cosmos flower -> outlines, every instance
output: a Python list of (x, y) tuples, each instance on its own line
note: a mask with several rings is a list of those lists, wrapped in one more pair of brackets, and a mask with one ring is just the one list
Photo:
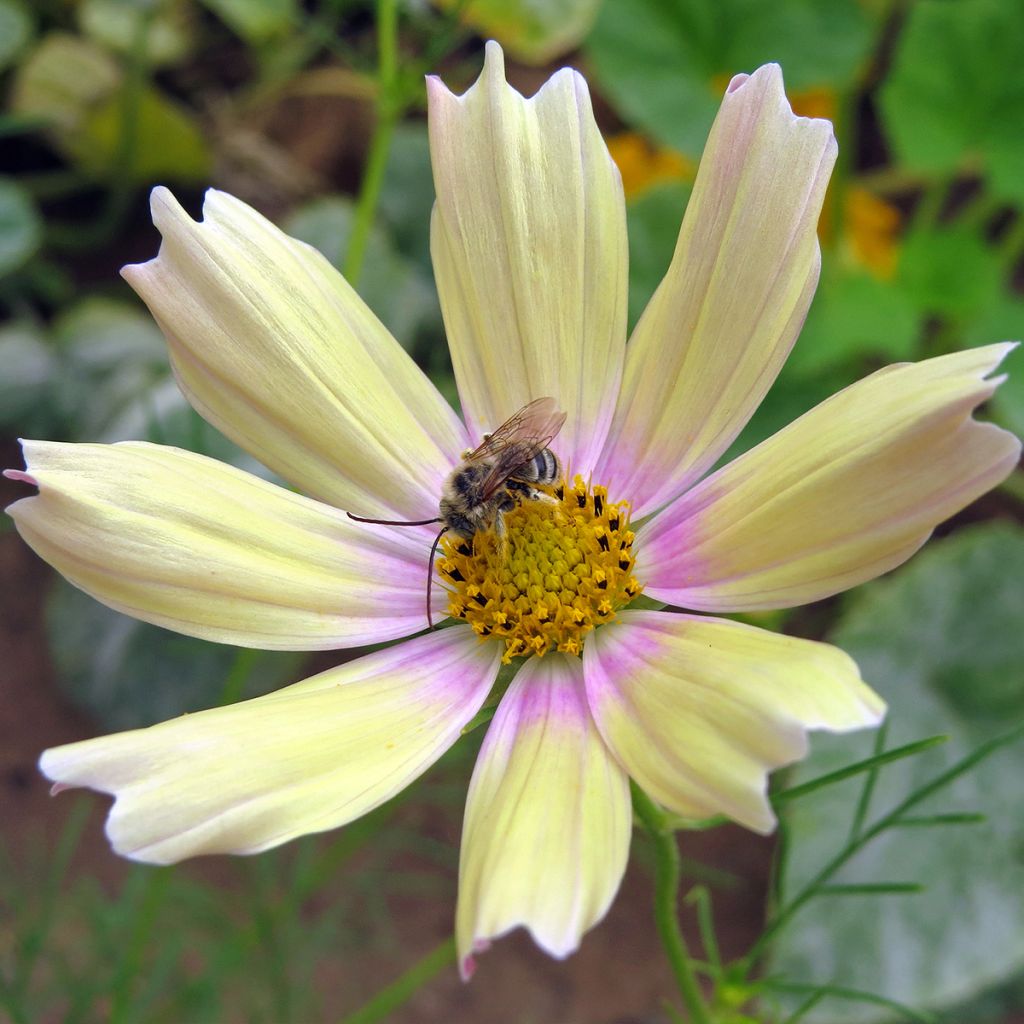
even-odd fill
[[(153, 192), (153, 217), (164, 239), (156, 259), (123, 271), (164, 330), (179, 385), (202, 415), (308, 497), (190, 452), (149, 444), (25, 443), (26, 479), (39, 490), (9, 509), (27, 543), (75, 584), (113, 608), (161, 626), (222, 643), (277, 649), (349, 648), (412, 637), (259, 699), (44, 752), (41, 770), (60, 787), (86, 786), (115, 795), (106, 829), (116, 852), (161, 865), (202, 853), (253, 853), (348, 822), (393, 796), (440, 757), (484, 705), (504, 659), (520, 666), (490, 722), (469, 788), (463, 833), (456, 932), (462, 974), (490, 939), (523, 925), (550, 955), (566, 956), (608, 908), (625, 869), (631, 828), (629, 777), (667, 809), (692, 819), (721, 814), (762, 833), (774, 827), (766, 776), (805, 755), (808, 729), (847, 730), (877, 724), (885, 708), (839, 649), (776, 634), (714, 614), (791, 607), (829, 596), (896, 567), (922, 545), (934, 527), (1009, 474), (1020, 453), (1014, 437), (970, 415), (1000, 381), (990, 376), (1011, 346), (997, 345), (885, 369), (846, 389), (725, 467), (710, 473), (772, 384), (802, 325), (820, 271), (815, 226), (837, 147), (829, 123), (793, 116), (776, 65), (732, 79), (711, 133), (670, 267), (626, 345), (627, 248), (622, 183), (594, 122), (585, 81), (563, 69), (529, 100), (506, 85), (500, 48), (490, 43), (481, 79), (461, 97), (428, 81), (430, 139), (437, 199), (432, 224), (433, 259), (463, 415), (455, 412), (328, 261), (228, 195), (209, 192), (202, 223), (194, 223), (163, 188)], [(453, 616), (454, 627), (425, 631), (425, 562), (436, 528), (363, 525), (345, 515), (420, 520), (436, 516), (445, 479), (486, 432), (535, 399), (550, 396), (567, 417), (552, 445), (567, 473), (548, 501), (526, 500), (504, 517), (504, 537), (443, 538), (432, 599), (434, 617)], [(655, 601), (686, 612), (650, 610)]]

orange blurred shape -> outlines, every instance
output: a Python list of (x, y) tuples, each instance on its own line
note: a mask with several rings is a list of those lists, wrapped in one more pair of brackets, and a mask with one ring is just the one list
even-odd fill
[(655, 146), (650, 140), (636, 132), (623, 132), (608, 138), (607, 143), (611, 155), (621, 173), (625, 195), (629, 199), (634, 198), (657, 184), (670, 181), (691, 181), (696, 173), (696, 162), (675, 150)]
[(837, 97), (835, 91), (826, 87), (815, 87), (796, 91), (789, 96), (790, 102), (794, 113), (800, 116), (811, 118), (821, 118), (834, 121), (836, 116), (837, 106)]
[(862, 187), (854, 186), (847, 193), (844, 212), (845, 236), (852, 259), (880, 279), (891, 279), (895, 273), (898, 254), (898, 240), (901, 218), (899, 210)]

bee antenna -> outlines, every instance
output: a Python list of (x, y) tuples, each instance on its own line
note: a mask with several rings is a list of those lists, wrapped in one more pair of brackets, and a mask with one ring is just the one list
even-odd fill
[(428, 581), (426, 603), (426, 609), (429, 629), (433, 631), (434, 625), (432, 620), (431, 605), (433, 569), (436, 551), (443, 535), (448, 531), (449, 527), (445, 525), (436, 536), (431, 548), (428, 564)]
[(433, 524), (443, 521), (438, 517), (416, 521), (395, 521), (361, 517), (350, 512), (346, 512), (347, 517), (359, 522), (381, 525), (400, 526), (416, 526)]

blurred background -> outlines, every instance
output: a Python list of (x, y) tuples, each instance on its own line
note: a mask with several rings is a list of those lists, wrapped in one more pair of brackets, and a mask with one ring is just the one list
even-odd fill
[[(823, 277), (804, 332), (782, 376), (736, 447), (748, 447), (834, 391), (884, 364), (1022, 336), (1024, 324), (1024, 9), (1018, 0), (402, 0), (221, 0), (0, 0), (0, 450), (4, 466), (21, 467), (16, 436), (98, 441), (143, 438), (210, 454), (265, 474), (187, 407), (171, 379), (160, 334), (117, 270), (155, 255), (159, 239), (148, 218), (148, 187), (167, 183), (197, 217), (208, 184), (237, 194), (343, 267), (373, 309), (453, 402), (454, 389), (429, 258), (430, 172), (422, 75), (435, 72), (459, 92), (477, 76), (488, 36), (506, 46), (511, 83), (530, 95), (555, 68), (570, 63), (585, 75), (628, 198), (633, 322), (666, 269), (705, 137), (730, 75), (778, 60), (796, 111), (834, 120), (841, 152), (822, 219)], [(34, 764), (42, 748), (264, 692), (342, 659), (242, 652), (186, 638), (118, 616), (63, 583), (29, 552), (3, 517), (0, 541), (0, 1018), (16, 1022), (315, 1022), (341, 1019), (446, 937), (452, 928), (461, 809), (480, 729), (402, 796), (351, 827), (251, 859), (210, 858), (174, 869), (148, 869), (116, 859), (101, 834), (106, 798), (73, 793), (51, 801)], [(841, 995), (859, 989), (933, 1011), (950, 1024), (1024, 1022), (1024, 752), (1019, 744), (1002, 750), (927, 804), (928, 812), (968, 814), (958, 826), (890, 830), (851, 863), (840, 881), (913, 883), (901, 894), (821, 896), (800, 912), (772, 950), (765, 975), (835, 988), (801, 1019), (824, 1024), (912, 1019), (884, 1004)], [(878, 772), (871, 805), (885, 811), (920, 782), (1024, 718), (1024, 475), (1018, 474), (949, 524), (910, 565), (839, 600), (754, 621), (844, 646), (892, 707), (888, 746), (944, 733), (950, 742)], [(444, 969), (393, 1017), (408, 1022), (659, 1024), (672, 1019), (664, 1003), (673, 986), (653, 929), (649, 851), (638, 839), (627, 880), (609, 916), (566, 964), (546, 959), (520, 934), (496, 944), (468, 987)], [(785, 861), (769, 883), (777, 844), (730, 827), (680, 835), (687, 882), (709, 888), (724, 956), (740, 956), (759, 933), (766, 903), (815, 874), (847, 833), (859, 790), (842, 784), (794, 804), (784, 819)], [(873, 737), (822, 737), (790, 784), (870, 754)], [(1012, 355), (1008, 380), (983, 415), (1024, 433), (1024, 355)], [(767, 996), (756, 1017), (782, 1022), (801, 996)], [(5, 505), (29, 489), (0, 480)]]

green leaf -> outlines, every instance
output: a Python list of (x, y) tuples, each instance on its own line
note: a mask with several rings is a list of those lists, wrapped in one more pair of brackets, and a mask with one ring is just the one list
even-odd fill
[(145, 183), (168, 179), (186, 182), (207, 180), (210, 169), (210, 157), (205, 140), (191, 112), (151, 87), (145, 87), (139, 96), (134, 149), (128, 166), (122, 169), (118, 163), (124, 124), (124, 101), (120, 92), (113, 95), (84, 118), (79, 131), (65, 140), (69, 153), (86, 170), (98, 176), (114, 171), (126, 173), (134, 182)]
[[(62, 689), (75, 705), (95, 716), (106, 730), (125, 729), (151, 724), (189, 711), (218, 704), (226, 680), (239, 653), (237, 649), (184, 636), (140, 622), (112, 610), (60, 579), (51, 593), (45, 614), (50, 650)], [(274, 689), (299, 677), (303, 655), (290, 652), (253, 652), (251, 670), (244, 691), (247, 698)]]
[(121, 72), (113, 58), (94, 42), (67, 34), (54, 32), (45, 36), (17, 70), (11, 97), (11, 109), (13, 113), (41, 120), (47, 124), (58, 145), (70, 134), (77, 130), (90, 110), (108, 98), (118, 87)]
[(905, 291), (861, 271), (834, 269), (824, 274), (799, 339), (789, 359), (789, 367), (796, 375), (809, 376), (847, 364), (862, 367), (866, 359), (903, 360), (913, 357), (921, 331), (921, 316)]
[(286, 35), (295, 29), (298, 18), (298, 9), (295, 0), (201, 0), (202, 4), (223, 20), (230, 28), (251, 45), (263, 44)]
[(908, 168), (939, 176), (949, 175), (969, 157), (980, 161), (989, 174), (990, 184), (1000, 197), (1020, 203), (1024, 201), (1024, 94), (1024, 76), (1020, 72), (1020, 56), (1024, 49), (1024, 5), (1003, 0), (921, 0), (912, 5), (896, 51), (892, 71), (879, 96), (884, 125), (899, 158)]
[(722, 0), (712, 5), (703, 0), (605, 0), (585, 49), (603, 90), (626, 121), (691, 157), (699, 154), (729, 78), (737, 72), (751, 72), (764, 62), (781, 62), (790, 92), (813, 87), (843, 88), (853, 80), (870, 46), (870, 22), (856, 0), (777, 0), (769, 5), (760, 0)]
[(27, 322), (13, 322), (0, 327), (0, 428), (16, 430), (20, 433), (44, 433), (49, 417), (45, 399), (49, 381), (55, 366), (54, 354), (44, 334), (35, 326)]
[(663, 278), (671, 262), (685, 209), (690, 195), (690, 186), (682, 183), (669, 183), (653, 187), (636, 198), (627, 207), (629, 255), (629, 322), (631, 330)]
[[(440, 311), (434, 289), (416, 265), (396, 251), (394, 243), (379, 224), (371, 232), (358, 292), (396, 338), (409, 348), (419, 330), (438, 326), (440, 320)], [(282, 226), (286, 232), (314, 246), (338, 268), (351, 230), (354, 204), (348, 199), (341, 197), (324, 197), (312, 201), (295, 212)]]
[(815, 406), (862, 376), (858, 369), (846, 366), (809, 376), (800, 374), (795, 365), (791, 365), (792, 357), (784, 366), (779, 376), (735, 442), (719, 461), (718, 465), (723, 465), (785, 427)]
[(30, 196), (14, 179), (0, 177), (0, 278), (21, 266), (35, 253), (42, 239), (42, 223)]
[(968, 319), (993, 305), (1000, 294), (1000, 267), (996, 254), (977, 234), (965, 227), (954, 225), (949, 227), (911, 231), (902, 246), (895, 284), (915, 308), (922, 313)]
[(206, 179), (211, 164), (205, 141), (191, 113), (150, 85), (144, 86), (138, 98), (132, 161), (124, 168), (117, 164), (123, 141), (125, 101), (121, 89), (123, 76), (120, 67), (103, 48), (88, 40), (55, 32), (45, 37), (17, 73), (12, 98), (13, 112), (42, 119), (56, 147), (85, 170), (100, 178), (112, 171), (128, 174), (135, 183), (166, 179), (186, 181)]
[[(1015, 781), (1024, 771), (1024, 744), (1002, 750), (915, 810), (915, 818), (950, 813), (985, 814), (986, 824), (955, 823), (891, 829), (860, 852), (836, 881), (841, 884), (870, 884), (896, 876), (924, 883), (926, 892), (897, 898), (846, 899), (841, 915), (830, 901), (811, 901), (782, 933), (774, 950), (772, 973), (781, 977), (810, 979), (877, 993), (915, 1007), (941, 1011), (1015, 974), (1024, 960), (1024, 904), (1008, 895), (1024, 891), (1024, 795)], [(942, 770), (1024, 719), (1024, 677), (1021, 672), (1020, 622), (1024, 620), (1024, 531), (1001, 524), (969, 529), (933, 546), (898, 574), (865, 587), (855, 595), (831, 639), (855, 656), (863, 674), (889, 703), (890, 743), (900, 745), (927, 734), (948, 733), (949, 744), (881, 768), (877, 776), (869, 823)], [(795, 892), (838, 850), (848, 833), (860, 782), (853, 779), (794, 801), (786, 809), (791, 838), (784, 890)], [(870, 754), (873, 737), (862, 734), (817, 740), (814, 756), (799, 769), (798, 781), (825, 774)], [(891, 1020), (881, 1009), (827, 1001), (806, 1018), (819, 1024)]]
[(27, 44), (32, 34), (34, 26), (28, 10), (20, 0), (0, 0), (0, 71), (12, 64)]
[(443, 9), (459, 11), (461, 21), (477, 30), (482, 36), (496, 38), (514, 58), (529, 64), (544, 64), (577, 47), (591, 29), (602, 0), (467, 0), (440, 0), (439, 4)]
[(132, 402), (170, 375), (163, 338), (150, 317), (137, 306), (92, 296), (70, 307), (57, 318), (53, 327), (61, 355), (52, 388), (52, 403), (66, 420), (71, 437), (82, 440), (119, 440), (124, 438), (109, 435), (108, 429)]
[(57, 318), (53, 327), (60, 355), (50, 386), (48, 405), (63, 418), (66, 432), (75, 440), (108, 442), (142, 439), (181, 447), (214, 457), (268, 478), (268, 471), (204, 421), (194, 412), (176, 385), (169, 366), (164, 338), (150, 316), (139, 305), (93, 296), (74, 305)]
[(151, 65), (165, 65), (179, 60), (187, 54), (192, 40), (188, 18), (189, 8), (179, 0), (165, 1), (155, 5), (150, 0), (82, 0), (78, 7), (78, 21), (84, 33), (110, 50), (122, 54), (130, 54), (135, 47), (142, 19), (149, 19), (146, 29), (146, 62)]

